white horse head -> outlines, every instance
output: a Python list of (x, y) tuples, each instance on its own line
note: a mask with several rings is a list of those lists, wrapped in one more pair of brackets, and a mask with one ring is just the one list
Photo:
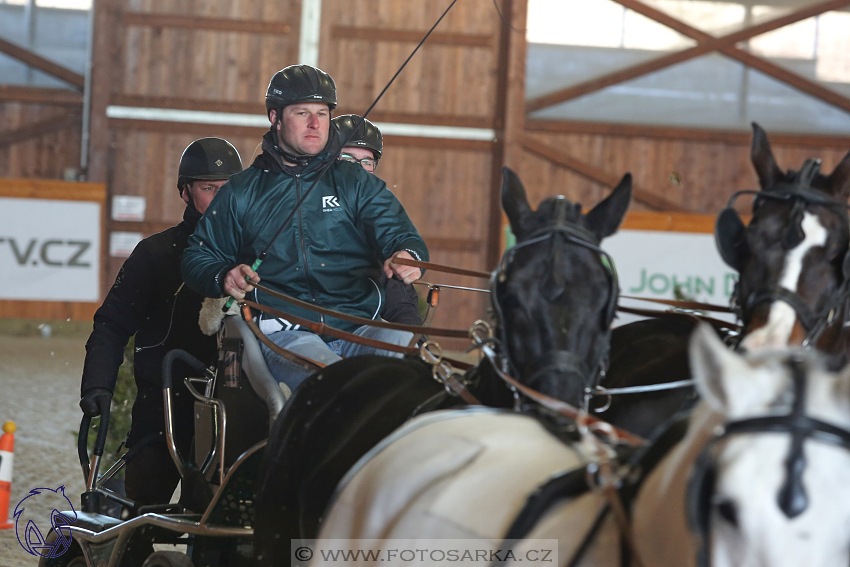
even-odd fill
[[(728, 435), (714, 443), (709, 456), (714, 482), (704, 494), (702, 535), (712, 567), (828, 567), (850, 564), (850, 449), (809, 435), (799, 435), (798, 443), (803, 447), (795, 452), (793, 426), (786, 420), (779, 433), (761, 431)], [(782, 416), (794, 412), (794, 401), (798, 399), (799, 413), (847, 431), (850, 427), (850, 371), (835, 375), (824, 370), (822, 360), (811, 353), (792, 351), (743, 357), (726, 349), (709, 328), (703, 327), (696, 332), (691, 345), (691, 367), (700, 393), (711, 408), (722, 415), (727, 424), (762, 416)], [(695, 505), (693, 490), (688, 505)]]

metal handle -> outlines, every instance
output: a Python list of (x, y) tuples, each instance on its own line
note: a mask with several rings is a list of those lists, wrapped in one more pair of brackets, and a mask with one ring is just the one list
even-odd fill
[(182, 478), (184, 475), (184, 461), (180, 455), (174, 438), (171, 394), (172, 382), (172, 368), (175, 361), (180, 360), (189, 366), (192, 370), (201, 374), (206, 374), (206, 368), (202, 362), (184, 350), (179, 349), (175, 349), (168, 352), (163, 360), (162, 369), (162, 377), (163, 393), (165, 413), (165, 431), (166, 441), (173, 461), (179, 472)]
[(87, 489), (93, 489), (92, 479), (96, 479), (97, 471), (100, 459), (103, 455), (108, 431), (110, 412), (110, 404), (111, 400), (104, 397), (98, 397), (97, 401), (100, 411), (100, 428), (94, 445), (92, 461), (94, 462), (94, 468), (90, 467), (87, 444), (88, 436), (92, 418), (88, 416), (84, 415), (81, 421), (78, 437), (78, 453)]

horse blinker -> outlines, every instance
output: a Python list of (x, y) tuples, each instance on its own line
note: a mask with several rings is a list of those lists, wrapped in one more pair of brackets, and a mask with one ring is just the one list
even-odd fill
[(736, 271), (741, 271), (741, 247), (745, 229), (745, 225), (736, 211), (731, 207), (725, 207), (717, 217), (715, 228), (715, 237), (716, 245), (724, 262)]

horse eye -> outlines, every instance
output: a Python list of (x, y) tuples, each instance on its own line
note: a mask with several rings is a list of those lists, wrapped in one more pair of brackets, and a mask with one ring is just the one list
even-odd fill
[(731, 500), (725, 499), (716, 504), (717, 511), (721, 518), (734, 527), (738, 528), (738, 508)]

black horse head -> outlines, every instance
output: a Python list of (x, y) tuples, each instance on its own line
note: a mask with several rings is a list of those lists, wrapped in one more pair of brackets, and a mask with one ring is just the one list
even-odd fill
[(752, 220), (746, 228), (730, 205), (718, 218), (717, 239), (724, 260), (741, 273), (735, 299), (741, 310), (747, 336), (742, 344), (746, 348), (778, 347), (782, 344), (796, 344), (821, 337), (826, 321), (842, 303), (841, 294), (850, 269), (847, 199), (850, 194), (850, 152), (828, 176), (820, 173), (820, 160), (807, 160), (800, 170), (783, 173), (777, 164), (764, 130), (753, 123), (754, 134), (750, 155), (762, 189), (755, 194)]
[(599, 248), (599, 241), (617, 231), (631, 200), (631, 177), (628, 173), (610, 195), (587, 214), (582, 214), (581, 205), (572, 203), (562, 196), (545, 199), (535, 212), (529, 205), (523, 185), (513, 171), (503, 168), (502, 203), (517, 241), (517, 245), (507, 251), (492, 283), (492, 296), (503, 352), (518, 379), (533, 389), (575, 405), (582, 404), (585, 388), (596, 384), (599, 371), (607, 361), (611, 322), (617, 305), (618, 293), (616, 274), (610, 257)]

